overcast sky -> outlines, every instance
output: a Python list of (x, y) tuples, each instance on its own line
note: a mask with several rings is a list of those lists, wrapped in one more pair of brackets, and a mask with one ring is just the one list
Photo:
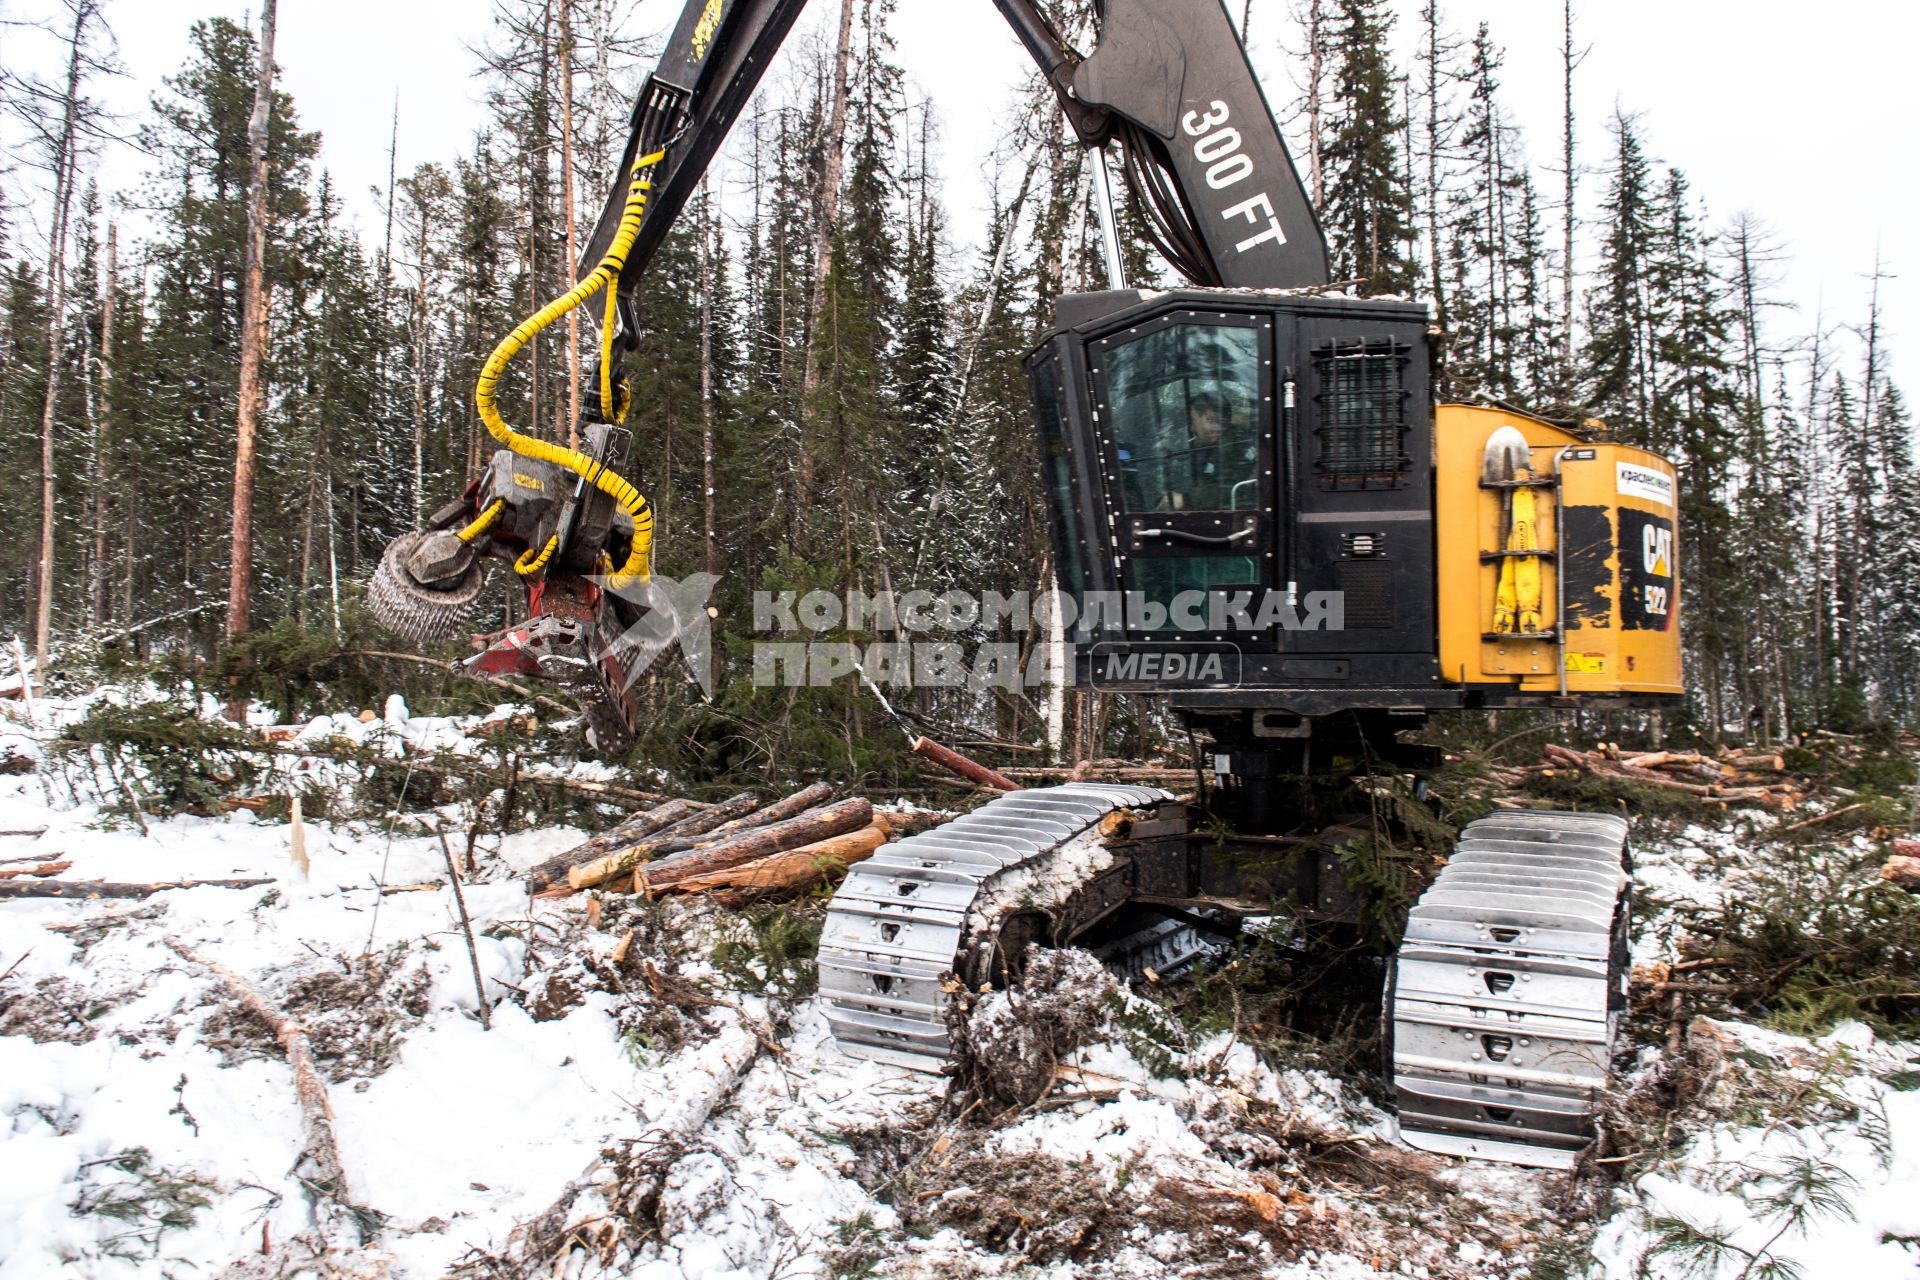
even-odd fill
[[(1920, 176), (1911, 139), (1917, 105), (1911, 51), (1920, 35), (1920, 7), (1901, 0), (1828, 0), (1816, 6), (1772, 0), (1576, 0), (1577, 40), (1592, 49), (1575, 82), (1582, 159), (1595, 167), (1607, 158), (1606, 121), (1617, 107), (1639, 115), (1650, 154), (1685, 171), (1718, 226), (1743, 208), (1765, 219), (1789, 254), (1780, 295), (1798, 309), (1772, 318), (1775, 338), (1810, 331), (1821, 307), (1829, 327), (1864, 321), (1875, 248), (1894, 279), (1882, 285), (1883, 317), (1895, 373), (1920, 367), (1920, 217)], [(365, 227), (379, 226), (369, 188), (384, 184), (392, 109), (399, 96), (399, 168), (459, 155), (484, 116), (470, 48), (487, 39), (492, 6), (482, 0), (280, 0), (278, 59), (304, 125), (324, 133), (323, 161)], [(935, 102), (943, 123), (942, 158), (953, 238), (963, 245), (978, 243), (998, 124), (1029, 64), (988, 0), (899, 0), (898, 54), (917, 90)], [(1484, 19), (1505, 51), (1503, 98), (1539, 166), (1558, 162), (1560, 6), (1547, 0), (1442, 0), (1445, 19), (1464, 34)], [(161, 80), (184, 61), (190, 23), (213, 12), (246, 17), (245, 0), (108, 0), (107, 15), (130, 75), (105, 94), (136, 121)], [(1295, 93), (1286, 0), (1254, 0), (1250, 46), (1274, 107), (1282, 113)], [(57, 49), (17, 27), (1, 37), (0, 60), (54, 74)], [(127, 151), (105, 160), (102, 187), (125, 192), (139, 183), (142, 162)], [(680, 0), (638, 0), (633, 30), (664, 30), (680, 12)], [(50, 0), (0, 0), (0, 15), (24, 19), (52, 10)], [(1411, 50), (1418, 0), (1397, 0), (1399, 45)], [(1592, 216), (1604, 179), (1585, 178), (1581, 210)], [(818, 29), (836, 7), (821, 0), (800, 30)], [(25, 176), (16, 168), (5, 184), (17, 192)]]

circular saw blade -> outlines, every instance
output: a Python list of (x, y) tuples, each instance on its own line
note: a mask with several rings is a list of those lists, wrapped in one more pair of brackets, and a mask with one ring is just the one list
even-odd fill
[(485, 584), (485, 569), (476, 556), (467, 570), (446, 587), (430, 586), (415, 578), (410, 568), (411, 558), (432, 531), (421, 530), (405, 534), (391, 543), (381, 558), (369, 582), (367, 602), (374, 615), (386, 628), (417, 643), (438, 643), (461, 635)]

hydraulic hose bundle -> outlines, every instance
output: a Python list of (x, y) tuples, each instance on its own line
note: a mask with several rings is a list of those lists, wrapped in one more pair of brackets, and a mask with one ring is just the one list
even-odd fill
[[(632, 517), (634, 529), (627, 560), (612, 573), (607, 585), (616, 590), (631, 583), (646, 583), (650, 578), (653, 520), (650, 504), (627, 480), (582, 452), (516, 432), (501, 416), (495, 398), (507, 364), (534, 337), (605, 288), (608, 305), (602, 331), (600, 389), (602, 417), (616, 424), (625, 420), (631, 400), (623, 385), (616, 389), (612, 373), (618, 278), (639, 230), (651, 184), (646, 174), (664, 157), (664, 151), (656, 151), (635, 161), (621, 222), (606, 255), (587, 277), (524, 321), (497, 345), (480, 372), (475, 391), (475, 405), (493, 438), (516, 454), (570, 470), (611, 498)], [(514, 563), (516, 571), (525, 577), (541, 572), (559, 548), (557, 533), (538, 551), (531, 547)]]

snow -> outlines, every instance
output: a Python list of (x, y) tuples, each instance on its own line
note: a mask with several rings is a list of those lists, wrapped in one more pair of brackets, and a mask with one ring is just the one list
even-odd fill
[[(1630, 1204), (1602, 1227), (1594, 1248), (1602, 1277), (1673, 1279), (1689, 1274), (1682, 1257), (1659, 1258), (1660, 1218), (1677, 1220), (1722, 1237), (1747, 1254), (1763, 1252), (1798, 1269), (1800, 1275), (1858, 1280), (1911, 1280), (1920, 1270), (1913, 1243), (1920, 1235), (1920, 1094), (1889, 1087), (1884, 1078), (1920, 1065), (1920, 1045), (1882, 1042), (1862, 1024), (1848, 1024), (1815, 1041), (1739, 1023), (1710, 1023), (1748, 1070), (1774, 1075), (1789, 1086), (1785, 1098), (1811, 1092), (1825, 1099), (1810, 1118), (1790, 1112), (1761, 1124), (1720, 1124), (1709, 1129), (1629, 1187)], [(1799, 1217), (1769, 1203), (1795, 1169), (1811, 1166), (1833, 1185), (1837, 1202)], [(1728, 1273), (1737, 1274), (1747, 1261), (1741, 1256)]]
[[(660, 1190), (647, 1223), (606, 1244), (614, 1275), (758, 1280), (864, 1272), (842, 1252), (870, 1240), (872, 1274), (903, 1278), (1006, 1276), (1131, 1280), (1192, 1273), (1207, 1260), (1276, 1278), (1527, 1276), (1537, 1249), (1563, 1239), (1567, 1182), (1557, 1174), (1434, 1160), (1393, 1146), (1391, 1120), (1345, 1080), (1265, 1060), (1237, 1036), (1214, 1034), (1145, 1062), (1137, 1036), (1114, 1024), (1062, 1065), (1058, 1098), (991, 1126), (946, 1110), (946, 1080), (841, 1056), (814, 1000), (776, 1001), (715, 966), (706, 952), (722, 925), (696, 907), (674, 918), (688, 955), (658, 963), (707, 994), (698, 1033), (668, 1052), (623, 1041), (614, 992), (595, 988), (545, 1022), (515, 995), (542, 946), (609, 953), (619, 933), (585, 929), (581, 903), (534, 901), (504, 876), (465, 886), (492, 1023), (483, 1029), (452, 895), (446, 887), (381, 896), (377, 886), (443, 882), (441, 847), (416, 826), (308, 822), (309, 882), (292, 884), (286, 827), (248, 814), (153, 820), (150, 836), (112, 823), (38, 774), (0, 777), (0, 829), (45, 832), (0, 838), (0, 860), (74, 860), (70, 878), (145, 881), (262, 876), (271, 887), (166, 891), (144, 901), (0, 901), (0, 972), (9, 967), (0, 1045), (0, 1280), (212, 1274), (308, 1228), (310, 1201), (290, 1173), (303, 1138), (290, 1070), (267, 1041), (236, 1051), (231, 1005), (212, 976), (167, 948), (169, 938), (234, 970), (273, 998), (371, 955), (393, 957), (392, 994), (418, 976), (422, 1011), (358, 1008), (313, 1014), (315, 1036), (395, 1014), (393, 1043), (380, 1062), (331, 1079), (336, 1132), (354, 1201), (383, 1213), (379, 1264), (393, 1277), (440, 1277), (467, 1261), (511, 1255), (529, 1222), (572, 1193), (565, 1221), (585, 1224), (625, 1201), (635, 1158), (657, 1156)], [(1630, 1165), (1592, 1241), (1591, 1280), (1685, 1276), (1685, 1258), (1658, 1252), (1666, 1217), (1798, 1266), (1806, 1280), (1875, 1280), (1916, 1275), (1920, 1214), (1920, 1093), (1894, 1087), (1920, 1064), (1920, 1046), (1888, 1042), (1855, 1025), (1813, 1041), (1742, 1023), (1715, 1022), (1698, 1034), (1721, 1048), (1710, 1122), (1663, 1159)], [(1021, 1161), (1058, 1162), (1108, 1217), (1097, 1257), (1040, 1256), (982, 1246), (954, 1217), (994, 1185), (945, 1171)], [(1737, 891), (1742, 842), (1698, 826), (1637, 847), (1637, 889), (1653, 907), (1635, 945), (1641, 963), (1672, 959), (1671, 904)], [(466, 721), (414, 716), (394, 697), (369, 721), (350, 711), (311, 720), (295, 741), (345, 740), (387, 752), (475, 751)], [(1810, 1159), (1831, 1171), (1842, 1205), (1785, 1231), (1764, 1200), (1792, 1164)], [(577, 831), (519, 831), (483, 854), (517, 870), (578, 839)], [(1297, 1157), (1289, 1135), (1373, 1161), (1331, 1178)], [(39, 758), (39, 732), (0, 720), (0, 748)], [(1192, 1221), (1169, 1218), (1169, 1186), (1201, 1198)], [(71, 721), (79, 704), (43, 703), (46, 724)], [(1097, 866), (1105, 851), (1087, 840), (1067, 860)], [(1734, 1280), (1742, 1262), (1694, 1273)], [(189, 1207), (173, 1226), (157, 1219), (174, 1202)], [(598, 765), (570, 776), (612, 778)]]

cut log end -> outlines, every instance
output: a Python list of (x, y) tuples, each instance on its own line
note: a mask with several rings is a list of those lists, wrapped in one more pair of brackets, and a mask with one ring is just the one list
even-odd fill
[[(1889, 857), (1882, 871), (1882, 877), (1890, 883), (1911, 893), (1920, 893), (1920, 856), (1896, 853)], [(1918, 842), (1902, 842), (1910, 845)]]
[(924, 737), (914, 737), (910, 750), (978, 785), (1002, 791), (1014, 791), (1020, 789), (1019, 784), (999, 773), (951, 749)]

